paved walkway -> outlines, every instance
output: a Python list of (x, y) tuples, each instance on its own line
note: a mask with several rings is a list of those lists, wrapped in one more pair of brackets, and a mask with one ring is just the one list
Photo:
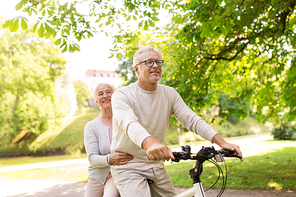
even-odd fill
[[(86, 185), (86, 183), (76, 183), (67, 181), (45, 180), (0, 180), (0, 197), (24, 197), (22, 196), (31, 197), (83, 197)], [(256, 190), (230, 190), (226, 189), (223, 196), (228, 197), (292, 197), (296, 197), (296, 193), (282, 192), (278, 191)], [(39, 168), (47, 168), (52, 167), (69, 165), (82, 163), (86, 163), (88, 159), (76, 159), (74, 160), (70, 160), (54, 162), (47, 162), (35, 164), (30, 164), (18, 166), (8, 167), (4, 167), (0, 168), (0, 172), (7, 172), (17, 170), (25, 170)], [(245, 140), (231, 141), (231, 143), (239, 144), (243, 151), (244, 156), (249, 156), (254, 154), (254, 153), (258, 154), (264, 152), (264, 148), (257, 150), (253, 150), (249, 143), (253, 144), (259, 141), (271, 139), (273, 138), (270, 136), (262, 136), (262, 137), (243, 139)], [(214, 197), (218, 194), (219, 190), (213, 190), (213, 189), (206, 192), (207, 197)], [(188, 188), (176, 187), (177, 194), (185, 190)], [(196, 147), (192, 147), (192, 152), (197, 152), (200, 148), (200, 146)], [(177, 148), (173, 151), (179, 151)]]
[[(86, 185), (86, 183), (74, 183), (63, 181), (39, 180), (21, 180), (19, 181), (0, 181), (1, 188), (0, 191), (0, 196), (3, 197), (63, 197), (83, 197)], [(284, 192), (280, 191), (258, 190), (232, 190), (226, 189), (222, 196), (225, 197), (296, 197), (296, 193)], [(216, 197), (220, 190), (218, 189), (212, 189), (205, 193), (207, 197)], [(178, 194), (184, 191), (189, 188), (175, 187), (177, 194)]]
[(47, 162), (37, 163), (21, 165), (16, 166), (0, 167), (0, 173), (8, 172), (12, 171), (23, 170), (35, 169), (40, 168), (47, 168), (54, 167), (65, 166), (70, 165), (83, 163), (87, 163), (87, 158), (82, 158), (84, 159), (79, 159), (67, 160), (59, 161)]

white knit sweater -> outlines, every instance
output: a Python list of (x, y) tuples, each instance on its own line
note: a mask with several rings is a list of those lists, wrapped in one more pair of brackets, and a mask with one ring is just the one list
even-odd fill
[(117, 166), (112, 166), (112, 168), (121, 169), (147, 169), (153, 167), (163, 165), (163, 161), (148, 160), (146, 152), (141, 146), (143, 141), (146, 137), (151, 136), (158, 140), (159, 142), (164, 143), (165, 137), (172, 115), (174, 115), (185, 127), (206, 139), (212, 141), (213, 136), (217, 133), (200, 117), (189, 108), (184, 102), (181, 97), (173, 88), (158, 84), (156, 91), (146, 91), (140, 88), (137, 82), (121, 88), (114, 92), (112, 96), (113, 122), (113, 134), (111, 146), (111, 153), (115, 151), (120, 151), (128, 153), (134, 156), (134, 159), (125, 165)]
[(110, 154), (110, 144), (108, 131), (109, 127), (101, 125), (98, 120), (98, 117), (93, 120), (87, 123), (85, 127), (84, 134), (84, 141), (85, 147), (88, 157), (89, 165), (88, 169), (89, 171), (89, 175), (88, 177), (98, 181), (99, 182), (103, 184), (105, 183), (107, 177), (110, 172), (110, 166), (109, 162)]

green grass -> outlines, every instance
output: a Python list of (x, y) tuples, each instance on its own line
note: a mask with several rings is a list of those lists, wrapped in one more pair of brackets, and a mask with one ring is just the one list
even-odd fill
[[(241, 162), (237, 159), (226, 159), (228, 172), (227, 183), (227, 188), (236, 189), (268, 189), (291, 190), (296, 191), (296, 154), (295, 156), (296, 147), (284, 147), (284, 148), (273, 151), (257, 156), (251, 156), (244, 158), (244, 162)], [(188, 162), (173, 163), (172, 165), (167, 165), (166, 168), (175, 186), (183, 186), (188, 187), (192, 186), (192, 181), (188, 174), (188, 170), (194, 166), (195, 162), (192, 161)], [(218, 172), (217, 168), (208, 162), (205, 162), (204, 169), (201, 178), (204, 188), (210, 187), (216, 180), (218, 176)], [(221, 182), (218, 182), (217, 187), (221, 188)], [(219, 165), (223, 168), (225, 166)]]
[(24, 153), (47, 152), (64, 151), (68, 154), (72, 154), (81, 152), (81, 150), (84, 150), (84, 128), (86, 123), (99, 115), (101, 111), (94, 109), (89, 109), (84, 113), (74, 117), (62, 120), (62, 124), (54, 129), (46, 131), (40, 135), (36, 138), (27, 140), (22, 142), (18, 144), (14, 144), (10, 143), (9, 146), (1, 146), (0, 153)]

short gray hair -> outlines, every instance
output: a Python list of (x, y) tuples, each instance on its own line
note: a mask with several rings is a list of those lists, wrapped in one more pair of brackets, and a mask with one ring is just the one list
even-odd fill
[(159, 51), (155, 49), (151, 46), (146, 46), (140, 49), (134, 54), (133, 59), (133, 65), (136, 65), (137, 64), (142, 60), (141, 57), (142, 54), (148, 51), (153, 51), (157, 53), (158, 53), (158, 54), (162, 60), (162, 55)]
[(108, 85), (113, 91), (114, 93), (115, 89), (114, 86), (109, 83), (105, 82), (102, 82), (97, 85), (96, 86), (94, 90), (93, 89), (93, 94), (92, 95), (95, 102), (96, 100), (97, 94), (100, 86), (103, 85)]

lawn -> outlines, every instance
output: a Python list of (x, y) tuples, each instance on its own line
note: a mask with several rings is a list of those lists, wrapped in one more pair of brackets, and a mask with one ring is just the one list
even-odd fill
[[(279, 149), (277, 149), (260, 155), (244, 157), (244, 162), (241, 162), (237, 159), (226, 159), (228, 172), (227, 181), (227, 188), (236, 189), (242, 189), (246, 188), (251, 189), (268, 189), (291, 190), (296, 191), (296, 154), (295, 156), (296, 146), (293, 147), (286, 147)], [(194, 160), (189, 162), (185, 162), (175, 163), (165, 166), (175, 186), (183, 186), (188, 187), (192, 186), (192, 181), (188, 174), (188, 170), (192, 168), (195, 164)], [(207, 188), (211, 186), (216, 180), (219, 173), (217, 169), (213, 164), (206, 161), (201, 178), (204, 187)], [(219, 189), (221, 186), (221, 180), (217, 185)], [(269, 142), (275, 145), (280, 142)], [(224, 170), (224, 164), (220, 165)]]

